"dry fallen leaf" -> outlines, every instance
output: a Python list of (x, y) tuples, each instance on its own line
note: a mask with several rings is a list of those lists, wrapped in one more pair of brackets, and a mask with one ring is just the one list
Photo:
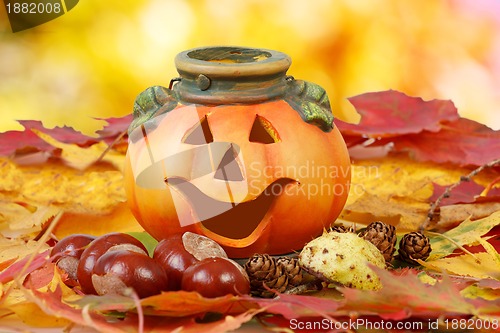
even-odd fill
[(415, 271), (411, 270), (402, 271), (400, 275), (375, 267), (374, 269), (379, 276), (384, 286), (380, 292), (364, 291), (347, 288), (341, 288), (345, 298), (345, 305), (340, 309), (346, 311), (360, 311), (364, 313), (376, 313), (384, 319), (400, 320), (413, 316), (432, 318), (449, 314), (465, 314), (483, 316), (500, 315), (500, 307), (496, 306), (497, 302), (484, 300), (477, 302), (464, 298), (459, 291), (467, 286), (453, 283), (449, 277), (445, 277), (433, 285), (428, 285), (420, 281)]
[[(43, 140), (48, 143), (53, 147), (61, 149), (61, 159), (69, 166), (79, 170), (85, 170), (94, 163), (98, 162), (103, 153), (108, 147), (107, 143), (101, 142), (94, 144), (89, 147), (82, 148), (74, 144), (69, 144), (58, 141), (49, 135), (37, 130), (33, 129), (31, 131), (33, 132)], [(102, 161), (110, 163), (118, 170), (122, 171), (124, 166), (124, 157), (121, 153), (110, 151), (103, 157)]]
[[(430, 233), (433, 250), (431, 257), (422, 264), (428, 273), (419, 276), (416, 269), (379, 270), (378, 274), (384, 286), (378, 293), (345, 288), (329, 289), (307, 295), (282, 295), (274, 299), (260, 299), (247, 296), (230, 296), (208, 300), (195, 293), (168, 292), (139, 301), (133, 297), (82, 295), (62, 284), (60, 273), (48, 259), (48, 251), (55, 240), (76, 233), (102, 234), (115, 231), (128, 232), (142, 231), (127, 206), (123, 183), (122, 167), (126, 148), (126, 135), (122, 136), (131, 118), (127, 117), (107, 120), (109, 124), (94, 137), (88, 137), (69, 128), (46, 129), (38, 122), (22, 122), (27, 131), (0, 133), (0, 141), (10, 140), (1, 150), (0, 169), (0, 317), (8, 316), (33, 327), (57, 327), (64, 330), (76, 324), (105, 332), (223, 332), (235, 329), (255, 317), (287, 328), (291, 320), (352, 319), (353, 314), (379, 320), (394, 320), (447, 317), (460, 315), (499, 318), (500, 263), (498, 233), (500, 202), (498, 191), (499, 168), (484, 170), (441, 203), (439, 218), (431, 227), (443, 234)], [(450, 101), (425, 101), (393, 91), (358, 95), (350, 100), (363, 116), (359, 125), (336, 122), (352, 151), (352, 187), (340, 220), (365, 224), (378, 220), (395, 225), (399, 233), (418, 229), (426, 218), (430, 205), (445, 189), (471, 172), (473, 166), (497, 157), (498, 131), (492, 131), (479, 124), (461, 119)], [(452, 149), (445, 149), (458, 132), (461, 136)], [(488, 187), (488, 197), (475, 198)], [(459, 252), (464, 245), (472, 254)], [(99, 160), (112, 142), (116, 144)], [(210, 315), (213, 311), (220, 313), (211, 321)], [(442, 272), (457, 275), (452, 277), (441, 276)], [(49, 223), (57, 213), (57, 223)]]
[[(395, 225), (400, 231), (409, 230), (417, 230), (425, 220), (434, 191), (433, 184), (448, 186), (458, 181), (463, 174), (467, 174), (471, 171), (466, 168), (429, 162), (417, 162), (406, 156), (397, 155), (383, 158), (354, 161), (352, 168), (351, 187), (347, 202), (341, 215), (341, 219), (347, 222), (355, 222), (367, 224), (375, 220), (380, 220)], [(494, 212), (500, 208), (499, 202), (493, 201), (474, 205), (458, 204), (442, 207), (441, 214), (437, 227), (448, 228), (471, 216), (475, 219), (484, 217)], [(485, 187), (499, 175), (491, 171), (479, 174), (475, 181)]]
[(489, 278), (496, 279), (500, 279), (500, 266), (498, 263), (498, 259), (486, 252), (475, 253), (474, 256), (467, 254), (455, 257), (439, 259), (425, 262), (421, 261), (420, 262), (423, 266), (431, 270), (464, 276), (472, 277), (480, 279), (485, 279)]
[(431, 241), (431, 245), (433, 250), (427, 261), (432, 261), (447, 256), (453, 252), (458, 246), (471, 245), (477, 242), (478, 238), (486, 234), (497, 225), (500, 225), (500, 210), (484, 218), (472, 221), (469, 218), (456, 227), (444, 233), (434, 235)]
[(336, 120), (335, 123), (343, 134), (350, 149), (357, 146), (361, 149), (361, 154), (370, 152), (370, 147), (388, 146), (388, 151), (395, 153), (408, 153), (413, 159), (423, 162), (450, 163), (460, 166), (481, 165), (496, 159), (500, 157), (500, 131), (495, 131), (484, 125), (471, 120), (459, 117), (457, 110), (451, 101), (436, 100), (424, 101), (419, 98), (407, 96), (397, 91), (390, 90), (380, 92), (368, 93), (353, 97), (349, 99), (361, 116), (360, 124), (355, 125)]
[(437, 132), (442, 128), (442, 123), (457, 120), (459, 116), (456, 108), (451, 101), (439, 100), (425, 101), (417, 97), (411, 97), (397, 91), (391, 90), (387, 91), (366, 93), (348, 99), (362, 117), (359, 124), (351, 124), (337, 120), (336, 124), (340, 129), (343, 134), (349, 137), (356, 136), (364, 136), (364, 138), (393, 137), (397, 137), (405, 134), (420, 133), (425, 130), (432, 132)]
[(123, 175), (110, 164), (102, 163), (93, 165), (82, 171), (70, 167), (58, 160), (52, 160), (42, 164), (30, 165), (17, 165), (7, 158), (0, 158), (0, 174), (6, 175), (6, 181), (0, 184), (0, 234), (7, 236), (12, 236), (24, 234), (33, 236), (40, 231), (46, 219), (42, 212), (48, 209), (55, 210), (61, 210), (65, 212), (55, 231), (57, 237), (63, 237), (71, 233), (84, 232), (98, 234), (114, 231), (139, 231), (143, 230), (133, 217), (125, 202), (126, 198), (123, 186)]

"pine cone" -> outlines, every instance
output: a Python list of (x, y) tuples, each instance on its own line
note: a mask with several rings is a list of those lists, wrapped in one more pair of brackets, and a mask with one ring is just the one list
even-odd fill
[(245, 265), (245, 269), (250, 279), (251, 295), (269, 298), (274, 297), (274, 293), (265, 288), (273, 289), (281, 293), (285, 291), (288, 285), (288, 275), (286, 271), (285, 265), (276, 263), (276, 259), (266, 254), (256, 254), (249, 258)]
[(431, 252), (431, 247), (430, 242), (428, 237), (419, 232), (413, 232), (404, 235), (399, 244), (399, 251), (398, 251), (400, 259), (401, 259), (411, 264), (419, 264), (413, 259), (419, 259), (424, 260), (428, 258)]
[(396, 234), (396, 230), (394, 226), (386, 224), (380, 221), (376, 221), (369, 224), (359, 235), (361, 237), (375, 245), (379, 249), (383, 255), (386, 263), (390, 263), (392, 261), (393, 255), (395, 251), (395, 247), (397, 239)]
[(337, 224), (339, 225), (334, 225), (330, 227), (330, 232), (337, 232), (342, 233), (353, 232), (353, 228), (351, 227), (347, 228), (346, 226)]
[(289, 287), (293, 287), (297, 286), (301, 284), (304, 278), (304, 271), (300, 266), (298, 261), (296, 258), (288, 257), (281, 257), (276, 260), (277, 265), (283, 265), (285, 272), (288, 276), (288, 283)]

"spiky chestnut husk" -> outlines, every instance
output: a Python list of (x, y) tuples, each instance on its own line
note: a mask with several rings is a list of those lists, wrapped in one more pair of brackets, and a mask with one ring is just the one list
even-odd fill
[(353, 233), (325, 232), (323, 235), (307, 243), (299, 255), (299, 263), (306, 271), (315, 276), (328, 282), (337, 283), (350, 287), (368, 290), (379, 290), (382, 286), (380, 280), (373, 270), (366, 264), (369, 263), (381, 268), (386, 268), (385, 259), (379, 250), (371, 243)]

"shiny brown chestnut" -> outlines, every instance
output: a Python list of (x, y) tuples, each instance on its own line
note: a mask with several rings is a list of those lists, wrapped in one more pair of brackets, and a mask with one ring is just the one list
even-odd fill
[(96, 294), (96, 291), (93, 286), (92, 281), (92, 275), (94, 266), (97, 260), (105, 253), (109, 251), (118, 250), (125, 248), (130, 249), (135, 249), (136, 252), (142, 252), (147, 255), (147, 250), (141, 242), (132, 236), (122, 233), (110, 233), (99, 237), (92, 241), (89, 245), (83, 252), (80, 258), (77, 270), (77, 277), (83, 292), (87, 294)]
[(96, 262), (93, 270), (92, 279), (93, 286), (98, 295), (112, 294), (125, 295), (127, 288), (132, 288), (141, 299), (150, 296), (158, 294), (162, 291), (168, 290), (168, 279), (167, 275), (160, 264), (145, 254), (127, 250), (117, 250), (104, 253)]
[(159, 242), (155, 248), (153, 255), (153, 259), (157, 261), (164, 269), (167, 273), (169, 278), (169, 290), (180, 290), (181, 286), (182, 274), (188, 267), (197, 262), (193, 255), (186, 251), (182, 243), (182, 236), (179, 234), (166, 239), (164, 239)]
[(210, 257), (223, 257), (227, 258), (227, 255), (221, 246), (214, 241), (204, 236), (189, 232), (182, 234), (176, 234), (160, 241), (155, 248), (152, 258), (159, 262), (165, 270), (169, 278), (169, 290), (180, 290), (181, 286), (182, 276), (185, 270), (192, 265), (201, 260)]
[(237, 263), (230, 259), (218, 257), (216, 258), (206, 258), (188, 267), (184, 273), (182, 279), (182, 289), (188, 291), (195, 291), (205, 297), (210, 298), (224, 296), (228, 294), (238, 295), (243, 294), (248, 294), (250, 291), (249, 277), (242, 267)]
[(77, 278), (77, 269), (80, 258), (85, 249), (96, 237), (91, 235), (83, 234), (74, 234), (66, 237), (57, 242), (55, 246), (52, 249), (50, 255), (53, 259), (59, 269), (67, 274), (67, 278), (64, 282), (70, 286), (74, 286), (78, 285)]

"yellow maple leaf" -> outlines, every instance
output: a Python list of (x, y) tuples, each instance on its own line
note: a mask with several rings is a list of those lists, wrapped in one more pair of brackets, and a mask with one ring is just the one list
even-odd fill
[[(469, 276), (481, 279), (487, 278), (500, 279), (500, 256), (493, 246), (484, 239), (478, 236), (478, 234), (487, 232), (496, 225), (500, 223), (500, 211), (488, 218), (484, 219), (477, 224), (471, 221), (462, 222), (466, 225), (462, 228), (458, 227), (452, 230), (451, 233), (458, 241), (464, 244), (471, 244), (475, 242), (480, 243), (486, 251), (473, 254), (469, 253), (456, 257), (436, 259), (434, 260), (430, 257), (427, 261), (417, 260), (420, 264), (429, 269), (434, 270), (443, 271), (464, 276)], [(440, 253), (437, 255), (433, 257), (438, 257)], [(444, 245), (439, 248), (443, 249)]]
[[(480, 237), (489, 232), (494, 227), (500, 224), (500, 211), (498, 211), (485, 218), (473, 221), (469, 219), (466, 220), (456, 227), (442, 234), (433, 234), (434, 236), (431, 241), (432, 252), (427, 261), (432, 261), (451, 254), (458, 246), (471, 245), (477, 242), (482, 242), (483, 241)], [(487, 248), (489, 244), (484, 240), (483, 246)]]
[(0, 190), (5, 191), (14, 191), (18, 190), (22, 187), (23, 181), (22, 173), (18, 170), (16, 165), (12, 161), (8, 159), (2, 158), (0, 161), (0, 178), (2, 181), (0, 184)]
[(54, 234), (60, 239), (69, 235), (79, 233), (85, 233), (95, 235), (101, 235), (112, 232), (140, 232), (144, 230), (135, 219), (132, 214), (126, 203), (117, 203), (111, 212), (104, 214), (74, 213), (68, 212), (63, 215), (54, 230)]
[(13, 239), (17, 238), (21, 239), (26, 238), (31, 235), (36, 236), (42, 229), (44, 223), (55, 216), (60, 212), (60, 209), (54, 206), (40, 206), (32, 213), (28, 214), (24, 217), (19, 219), (12, 220), (5, 228), (0, 229), (0, 233), (4, 236)]
[[(433, 182), (443, 186), (455, 183), (460, 177), (469, 173), (470, 169), (428, 162), (417, 162), (406, 156), (398, 155), (376, 159), (357, 161), (352, 166), (352, 175), (350, 192), (345, 206), (340, 218), (342, 222), (356, 222), (367, 224), (376, 220), (381, 220), (397, 227), (399, 231), (417, 230), (425, 220), (430, 207), (429, 200), (433, 192)], [(458, 224), (468, 217), (475, 219), (484, 217), (500, 209), (500, 202), (488, 202), (481, 204), (461, 204), (442, 207), (440, 219), (438, 223), (438, 227), (447, 227)], [(495, 175), (479, 174), (474, 180), (480, 184), (485, 185), (492, 181)]]
[[(49, 161), (45, 163), (36, 165), (17, 165), (8, 159), (2, 158), (0, 165), (0, 174), (2, 168), (16, 174), (23, 179), (22, 186), (9, 190), (0, 182), (0, 202), (19, 203), (26, 203), (36, 206), (44, 206), (55, 205), (65, 211), (83, 213), (103, 214), (111, 212), (116, 204), (126, 201), (125, 191), (123, 187), (123, 174), (110, 165), (105, 164), (93, 165), (84, 170), (77, 170), (58, 161)], [(15, 214), (5, 217), (6, 222), (13, 223), (16, 218)]]
[(467, 254), (450, 258), (444, 258), (431, 261), (416, 260), (423, 266), (434, 271), (445, 271), (451, 274), (455, 274), (464, 276), (468, 276), (481, 279), (487, 278), (500, 279), (500, 265), (498, 265), (498, 260), (489, 253), (486, 252), (474, 253), (474, 256)]
[(19, 239), (11, 239), (0, 237), (0, 262), (4, 262), (13, 258), (22, 258), (31, 255), (37, 251), (43, 252), (45, 250), (49, 249), (49, 246), (46, 244), (41, 244), (38, 242), (33, 240), (29, 240), (25, 242)]
[(470, 285), (462, 290), (461, 293), (464, 297), (474, 299), (479, 297), (488, 300), (495, 300), (500, 298), (500, 290), (485, 288), (481, 288), (476, 285)]
[[(6, 183), (0, 183), (0, 233), (5, 236), (27, 238), (30, 234), (32, 238), (41, 228), (46, 219), (44, 213), (48, 209), (57, 209), (65, 211), (55, 230), (56, 236), (60, 238), (73, 233), (87, 233), (97, 235), (115, 231), (127, 232), (143, 230), (132, 215), (126, 204), (126, 197), (123, 185), (123, 174), (110, 164), (104, 163), (90, 165), (84, 170), (79, 170), (67, 165), (59, 160), (50, 160), (42, 164), (29, 165), (18, 165), (5, 158), (0, 158), (0, 173), (5, 175), (14, 174), (16, 177), (5, 177), (13, 181)], [(22, 186), (15, 186), (18, 179), (22, 179)]]
[(15, 202), (5, 201), (1, 200), (0, 203), (0, 234), (5, 235), (4, 230), (11, 230), (10, 223), (11, 221), (15, 221), (23, 219), (28, 217), (31, 213), (29, 210)]
[(44, 327), (49, 328), (64, 327), (70, 325), (71, 321), (67, 319), (54, 316), (47, 314), (41, 310), (37, 304), (30, 302), (22, 302), (9, 306), (9, 308), (15, 315), (19, 320), (28, 325), (32, 327), (37, 327), (42, 328)]

